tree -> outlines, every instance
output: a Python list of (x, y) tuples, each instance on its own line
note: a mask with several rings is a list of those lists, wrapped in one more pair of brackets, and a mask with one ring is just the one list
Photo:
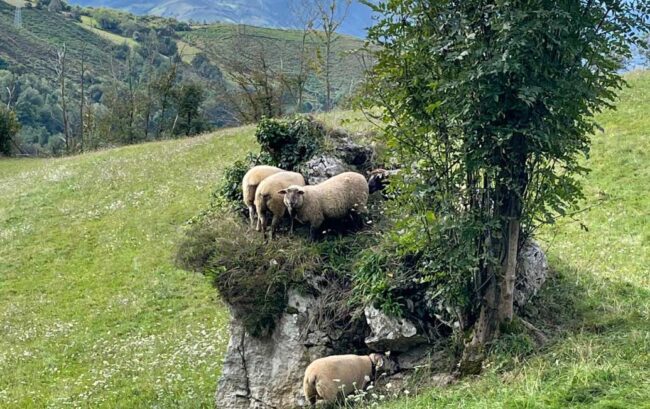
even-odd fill
[[(238, 27), (237, 32), (232, 38), (230, 47), (232, 51), (222, 59), (223, 68), (235, 85), (234, 89), (227, 89), (225, 94), (241, 122), (256, 122), (265, 117), (275, 117), (283, 115), (283, 102), (285, 98), (287, 82), (282, 80), (281, 69), (281, 64), (276, 64), (277, 56), (281, 52), (273, 44), (246, 34), (245, 27)], [(225, 87), (225, 83), (219, 85)]]
[(0, 154), (6, 155), (10, 155), (12, 150), (11, 145), (16, 145), (14, 138), (20, 129), (20, 125), (16, 117), (15, 112), (0, 104)]
[(71, 136), (69, 130), (69, 125), (66, 101), (66, 57), (67, 51), (66, 44), (63, 42), (62, 48), (57, 50), (57, 65), (54, 67), (57, 74), (57, 78), (59, 83), (60, 91), (61, 105), (63, 117), (63, 130), (65, 141), (65, 148), (67, 153), (70, 153), (71, 149)]
[(332, 109), (332, 94), (333, 90), (332, 77), (332, 70), (336, 62), (335, 45), (339, 38), (337, 32), (347, 16), (351, 4), (351, 0), (314, 0), (314, 2), (320, 22), (320, 35), (323, 47), (324, 59), (322, 67), (325, 84), (325, 99), (324, 110), (328, 111)]
[(479, 372), (487, 345), (513, 320), (513, 295), (518, 249), (537, 227), (569, 212), (581, 197), (579, 176), (587, 172), (578, 159), (588, 155), (591, 137), (597, 128), (593, 115), (613, 106), (618, 90), (625, 84), (620, 73), (620, 56), (630, 57), (632, 43), (640, 43), (637, 33), (649, 30), (650, 1), (592, 0), (561, 2), (543, 0), (521, 1), (456, 1), (390, 0), (373, 7), (384, 15), (368, 35), (381, 48), (370, 85), (372, 97), (365, 102), (370, 107), (382, 106), (387, 140), (391, 153), (402, 161), (410, 183), (401, 185), (402, 195), (395, 201), (399, 207), (397, 226), (401, 234), (389, 235), (397, 244), (399, 255), (406, 255), (420, 281), (426, 284), (433, 317), (461, 309), (460, 328), (473, 328), (471, 340), (466, 343), (460, 369), (464, 373)]
[(205, 98), (202, 87), (197, 84), (191, 83), (182, 85), (176, 96), (178, 116), (184, 121), (180, 128), (185, 134), (187, 136), (198, 133), (202, 131), (202, 127), (194, 123), (196, 119), (200, 117), (200, 107)]
[(310, 39), (314, 33), (314, 28), (318, 13), (314, 6), (310, 0), (302, 0), (292, 3), (292, 12), (302, 27), (300, 49), (298, 55), (298, 70), (293, 79), (293, 83), (294, 87), (289, 86), (289, 89), (295, 88), (296, 112), (303, 112), (305, 89), (310, 76), (313, 70), (312, 66), (314, 61), (314, 50)]

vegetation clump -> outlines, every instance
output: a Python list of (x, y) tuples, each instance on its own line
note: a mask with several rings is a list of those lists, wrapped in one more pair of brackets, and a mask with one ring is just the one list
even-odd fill
[(271, 162), (266, 164), (280, 167), (286, 170), (296, 170), (298, 165), (310, 159), (322, 149), (326, 132), (324, 125), (308, 116), (297, 116), (292, 119), (284, 120), (266, 118), (259, 123), (256, 134), (257, 140), (261, 147), (262, 151), (268, 153)]
[(267, 243), (256, 235), (251, 233), (245, 223), (232, 214), (221, 214), (206, 218), (189, 231), (177, 252), (177, 263), (183, 268), (203, 273), (211, 277), (222, 298), (232, 307), (235, 317), (241, 320), (248, 332), (254, 336), (265, 336), (273, 331), (277, 317), (284, 312), (287, 305), (287, 291), (293, 287), (304, 287), (304, 275), (317, 271), (322, 261), (317, 247), (298, 237), (281, 237)]

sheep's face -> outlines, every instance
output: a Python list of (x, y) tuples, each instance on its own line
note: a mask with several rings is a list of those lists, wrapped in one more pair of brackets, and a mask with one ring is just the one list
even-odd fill
[(375, 367), (376, 374), (385, 374), (389, 375), (397, 372), (399, 368), (396, 362), (394, 362), (388, 355), (373, 353), (369, 355), (370, 359)]
[(386, 171), (382, 169), (378, 169), (369, 173), (368, 183), (369, 189), (369, 193), (373, 193), (377, 191), (382, 190), (385, 188), (386, 179), (387, 175)]
[(299, 186), (294, 185), (284, 189), (280, 190), (278, 193), (284, 196), (283, 200), (286, 207), (290, 215), (293, 216), (296, 209), (302, 208), (304, 197), (304, 190)]

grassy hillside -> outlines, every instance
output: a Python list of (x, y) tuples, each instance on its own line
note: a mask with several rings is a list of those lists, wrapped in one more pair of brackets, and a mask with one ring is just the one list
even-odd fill
[[(227, 314), (206, 278), (177, 270), (170, 261), (181, 225), (209, 202), (209, 194), (223, 167), (253, 148), (253, 128), (247, 127), (184, 140), (144, 144), (60, 159), (0, 160), (0, 408), (85, 407), (211, 407), (227, 338)], [(557, 307), (557, 319), (542, 329), (558, 334), (542, 352), (527, 355), (515, 337), (498, 346), (523, 351), (519, 356), (495, 354), (483, 378), (466, 380), (448, 389), (411, 390), (411, 396), (382, 406), (393, 409), (447, 407), (485, 408), (500, 407), (644, 407), (650, 400), (650, 337), (650, 199), (646, 191), (650, 175), (650, 118), (645, 107), (650, 106), (650, 73), (629, 74), (631, 89), (625, 90), (618, 110), (600, 116), (606, 132), (595, 136), (590, 175), (586, 180), (587, 212), (578, 215), (590, 231), (583, 231), (578, 223), (566, 220), (542, 233), (556, 273), (542, 298), (566, 302)], [(326, 119), (356, 129), (367, 127), (359, 116), (336, 113)]]
[[(281, 29), (275, 29), (241, 25), (215, 23), (207, 26), (196, 26), (190, 31), (179, 33), (184, 42), (205, 53), (213, 63), (223, 68), (224, 59), (238, 59), (239, 55), (233, 54), (235, 37), (239, 35), (249, 44), (261, 45), (270, 63), (275, 71), (289, 73), (298, 71), (300, 53), (302, 41), (302, 31)], [(364, 69), (356, 55), (352, 51), (363, 47), (363, 41), (355, 37), (341, 35), (335, 42), (333, 48), (337, 61), (333, 64), (332, 73), (332, 83), (336, 94), (348, 94), (363, 81)], [(317, 34), (313, 34), (308, 37), (308, 47), (314, 50), (320, 48), (322, 44)], [(307, 88), (313, 92), (324, 94), (324, 85), (319, 81), (314, 80)], [(322, 67), (324, 61), (317, 61), (317, 58), (324, 58), (321, 51), (320, 57), (313, 56), (309, 64), (313, 67)]]
[[(648, 191), (650, 174), (650, 72), (638, 72), (627, 75), (631, 89), (624, 90), (617, 111), (604, 112), (599, 119), (606, 132), (594, 136), (592, 154), (588, 164), (593, 170), (585, 181), (585, 212), (575, 216), (579, 221), (564, 219), (555, 226), (545, 229), (541, 235), (555, 273), (541, 300), (564, 300), (566, 305), (557, 305), (556, 322), (542, 324), (545, 331), (556, 334), (550, 345), (538, 353), (517, 357), (514, 365), (503, 366), (512, 358), (496, 352), (485, 374), (479, 380), (467, 379), (450, 388), (426, 390), (416, 397), (405, 398), (380, 407), (385, 409), (464, 408), (650, 408), (650, 271), (650, 198)], [(514, 338), (501, 343), (498, 349), (522, 350), (522, 345)]]
[(172, 250), (181, 224), (207, 204), (210, 191), (223, 166), (253, 148), (251, 127), (192, 139), (134, 146), (61, 159), (43, 160), (0, 160), (0, 407), (31, 408), (60, 407), (72, 404), (89, 407), (211, 407), (222, 355), (227, 342), (227, 314), (205, 278), (172, 268)]
[(34, 8), (22, 10), (23, 29), (17, 29), (14, 25), (14, 18), (15, 8), (4, 1), (0, 1), (0, 39), (0, 55), (14, 72), (26, 72), (35, 73), (52, 80), (56, 80), (56, 75), (53, 69), (56, 63), (56, 49), (60, 49), (65, 42), (68, 52), (68, 68), (71, 74), (79, 70), (78, 64), (83, 46), (86, 46), (86, 63), (94, 68), (95, 73), (101, 75), (108, 74), (110, 69), (110, 52), (113, 42), (91, 32), (72, 20), (60, 14)]

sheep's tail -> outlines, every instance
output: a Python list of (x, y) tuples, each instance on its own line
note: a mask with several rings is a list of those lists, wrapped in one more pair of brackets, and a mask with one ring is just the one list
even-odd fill
[(317, 400), (318, 394), (316, 387), (316, 377), (312, 375), (310, 376), (305, 376), (303, 383), (303, 389), (305, 397), (307, 401), (312, 407), (315, 406)]

